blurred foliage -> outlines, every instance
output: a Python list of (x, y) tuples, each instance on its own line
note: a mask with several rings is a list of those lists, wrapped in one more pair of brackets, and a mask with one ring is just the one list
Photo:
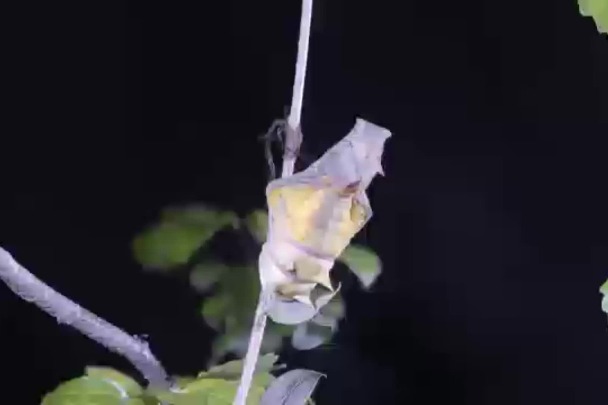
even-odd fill
[(599, 32), (604, 34), (608, 33), (608, 0), (579, 0), (579, 9), (581, 14), (586, 17), (591, 17), (594, 21)]
[(194, 205), (177, 208), (171, 207), (163, 211), (159, 222), (145, 230), (134, 239), (132, 247), (134, 255), (137, 261), (147, 269), (156, 270), (169, 270), (176, 266), (186, 264), (194, 252), (205, 244), (219, 231), (228, 226), (238, 226), (238, 218), (235, 213), (209, 209), (204, 206)]
[[(213, 342), (211, 364), (215, 364), (230, 353), (239, 357), (245, 355), (260, 288), (260, 284), (257, 263), (259, 251), (266, 238), (268, 219), (267, 211), (255, 209), (243, 218), (232, 212), (213, 208), (203, 204), (192, 204), (183, 207), (175, 206), (163, 211), (158, 221), (135, 237), (132, 248), (135, 259), (146, 269), (171, 274), (187, 270), (190, 284), (194, 289), (205, 296), (200, 311), (207, 324), (219, 333)], [(262, 353), (280, 351), (287, 337), (291, 339), (292, 346), (300, 350), (311, 349), (329, 341), (337, 329), (340, 320), (344, 315), (344, 302), (338, 293), (312, 320), (296, 327), (274, 323), (269, 318), (262, 346)], [(200, 256), (199, 252), (206, 249), (208, 244), (219, 231), (231, 229), (235, 238), (235, 246), (242, 247), (237, 242), (240, 233), (247, 233), (247, 240), (254, 245), (248, 258), (238, 265), (226, 263), (214, 255)], [(364, 288), (369, 288), (380, 274), (381, 262), (374, 252), (362, 246), (350, 245), (337, 260), (350, 268), (360, 281)]]
[(369, 288), (375, 281), (381, 271), (381, 262), (379, 258), (371, 249), (365, 247), (354, 245), (347, 247), (338, 259), (340, 261), (344, 263), (358, 278), (365, 288)]
[(42, 401), (42, 405), (72, 405), (76, 404), (99, 405), (146, 405), (157, 404), (158, 401), (152, 402), (147, 398), (142, 387), (134, 380), (130, 377), (118, 371), (108, 368), (88, 367), (85, 372), (84, 376), (70, 380), (61, 384), (53, 391), (45, 396)]
[(602, 286), (600, 288), (600, 292), (601, 292), (603, 296), (601, 306), (602, 304), (602, 310), (608, 314), (608, 280), (606, 280)]
[[(231, 405), (237, 390), (243, 368), (243, 361), (236, 360), (211, 368), (204, 372), (199, 373), (196, 378), (181, 378), (174, 390), (149, 390), (148, 392), (157, 398), (172, 405), (198, 405), (202, 404), (215, 405)], [(251, 387), (247, 401), (247, 405), (255, 405), (259, 404), (262, 396), (267, 388), (276, 378), (270, 373), (276, 368), (275, 364), (279, 357), (272, 353), (260, 357), (257, 363)]]
[[(87, 367), (83, 376), (64, 382), (43, 398), (42, 405), (158, 405), (162, 402), (171, 405), (231, 405), (236, 393), (243, 368), (243, 361), (237, 360), (213, 367), (192, 377), (174, 377), (174, 386), (167, 390), (141, 387), (134, 379), (114, 369), (103, 367)], [(247, 401), (247, 405), (259, 405), (266, 390), (271, 386), (273, 391), (284, 389), (283, 382), (277, 379), (270, 373), (281, 368), (276, 364), (278, 356), (272, 353), (260, 357), (257, 363), (251, 388)], [(313, 403), (309, 398), (299, 398), (298, 404)], [(315, 373), (303, 369), (301, 372)]]

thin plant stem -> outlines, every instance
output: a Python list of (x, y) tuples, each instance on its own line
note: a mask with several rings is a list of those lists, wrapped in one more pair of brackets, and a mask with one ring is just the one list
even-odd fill
[(264, 335), (265, 328), (267, 321), (266, 309), (267, 307), (267, 300), (272, 299), (271, 295), (266, 293), (262, 290), (260, 294), (254, 317), (254, 319), (247, 351), (244, 361), (243, 371), (237, 392), (233, 404), (236, 405), (245, 405), (247, 397), (253, 378)]
[(127, 358), (152, 386), (160, 388), (169, 388), (170, 384), (168, 376), (161, 364), (155, 357), (146, 342), (134, 336), (130, 335), (57, 292), (43, 282), (18, 263), (7, 251), (0, 247), (0, 277), (12, 291), (26, 301), (33, 303), (48, 314), (56, 318), (58, 322), (69, 325), (110, 350)]
[[(302, 5), (298, 50), (290, 113), (287, 120), (285, 146), (281, 177), (289, 177), (294, 173), (295, 163), (302, 140), (302, 133), (300, 129), (301, 115), (309, 45), (313, 0), (303, 0)], [(240, 383), (234, 400), (233, 405), (246, 405), (247, 396), (250, 388), (263, 339), (267, 316), (266, 308), (273, 298), (273, 292), (265, 291), (262, 287), (256, 309), (248, 347)]]
[(288, 118), (288, 123), (291, 128), (295, 129), (299, 127), (301, 119), (303, 99), (307, 66), (311, 23), (312, 16), (313, 0), (303, 0), (302, 3), (301, 17), (297, 57), (293, 87), (292, 97), (292, 101)]
[(298, 151), (302, 140), (302, 135), (300, 130), (304, 91), (309, 49), (310, 34), (313, 6), (313, 0), (302, 0), (302, 5), (298, 49), (290, 110), (287, 120), (287, 132), (285, 146), (285, 153), (283, 161), (283, 177), (293, 174)]

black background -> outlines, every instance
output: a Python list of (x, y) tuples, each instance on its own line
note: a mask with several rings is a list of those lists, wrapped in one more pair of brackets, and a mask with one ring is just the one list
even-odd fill
[[(360, 238), (381, 254), (385, 271), (371, 293), (349, 291), (347, 318), (333, 348), (288, 357), (291, 366), (307, 366), (329, 374), (319, 390), (319, 405), (358, 404), (604, 404), (608, 367), (608, 332), (597, 289), (608, 275), (608, 197), (606, 193), (608, 117), (608, 40), (598, 34), (591, 19), (580, 17), (575, 1), (394, 1), (317, 0), (302, 124), (307, 152), (315, 157), (348, 132), (357, 115), (393, 130), (383, 159), (387, 177), (377, 179), (369, 192), (376, 216)], [(266, 168), (259, 136), (290, 102), (300, 8), (298, 0), (229, 1), (49, 4), (1, 6), (7, 32), (3, 40), (3, 109), (0, 133), (0, 243), (25, 266), (66, 295), (132, 333), (149, 335), (152, 348), (173, 374), (198, 372), (207, 360), (211, 335), (198, 313), (200, 300), (184, 282), (143, 273), (130, 256), (129, 241), (168, 203), (205, 201), (242, 212), (263, 206)], [(61, 381), (79, 375), (86, 364), (107, 364), (130, 371), (128, 364), (0, 287), (0, 402), (31, 405)]]

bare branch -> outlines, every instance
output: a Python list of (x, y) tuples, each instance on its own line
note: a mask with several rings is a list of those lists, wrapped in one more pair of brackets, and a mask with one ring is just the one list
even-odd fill
[(82, 333), (110, 350), (127, 358), (152, 386), (163, 388), (169, 388), (169, 378), (159, 361), (155, 358), (146, 342), (128, 334), (72, 301), (45, 284), (17, 262), (8, 252), (0, 247), (0, 277), (12, 291), (23, 299), (34, 304), (50, 315), (56, 318), (58, 322), (70, 325)]

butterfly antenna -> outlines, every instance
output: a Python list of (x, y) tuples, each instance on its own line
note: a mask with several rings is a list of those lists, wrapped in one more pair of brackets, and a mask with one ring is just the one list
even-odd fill
[(287, 124), (285, 119), (275, 119), (271, 124), (266, 133), (259, 138), (264, 142), (264, 148), (265, 156), (269, 170), (270, 182), (276, 178), (276, 166), (274, 160), (272, 151), (272, 147), (273, 143), (278, 142), (282, 147), (284, 143), (284, 126)]

